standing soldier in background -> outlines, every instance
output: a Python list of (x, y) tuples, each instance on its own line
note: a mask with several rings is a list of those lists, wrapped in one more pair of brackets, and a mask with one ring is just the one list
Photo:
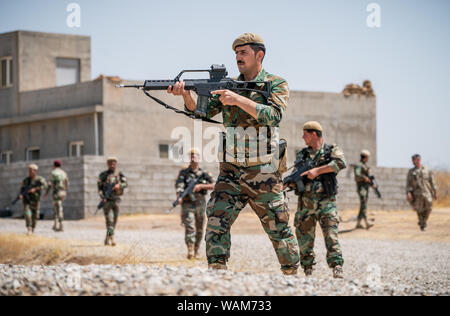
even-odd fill
[(42, 192), (46, 189), (47, 185), (46, 180), (42, 177), (37, 175), (38, 171), (38, 166), (32, 163), (29, 167), (29, 177), (25, 178), (22, 183), (21, 191), (22, 193), (19, 198), (23, 201), (24, 207), (24, 214), (26, 222), (26, 226), (28, 231), (27, 234), (32, 235), (36, 227), (37, 222), (39, 218), (40, 210), (40, 200)]
[[(124, 190), (128, 185), (127, 180), (123, 174), (117, 168), (117, 158), (113, 157), (107, 159), (108, 170), (101, 173), (98, 180), (98, 191), (101, 199), (106, 201), (103, 207), (106, 223), (107, 231), (105, 241), (105, 246), (111, 245), (112, 247), (116, 246), (114, 239), (114, 235), (120, 209), (118, 208), (121, 201), (120, 196), (124, 194)], [(105, 198), (108, 186), (112, 186), (113, 193), (111, 197)]]
[(337, 185), (336, 175), (342, 170), (346, 168), (346, 163), (344, 154), (340, 148), (335, 145), (331, 145), (325, 144), (322, 136), (323, 130), (321, 125), (317, 122), (307, 122), (303, 128), (303, 139), (308, 147), (301, 150), (297, 156), (296, 165), (299, 166), (310, 164), (315, 167), (307, 171), (301, 175), (308, 178), (305, 183), (305, 191), (300, 195), (298, 209), (295, 220), (296, 233), (300, 250), (301, 264), (304, 270), (306, 276), (311, 276), (313, 272), (313, 267), (316, 263), (315, 260), (314, 247), (317, 221), (319, 222), (324, 236), (327, 250), (327, 262), (329, 267), (333, 269), (333, 274), (334, 278), (343, 278), (343, 271), (342, 267), (344, 263), (340, 245), (338, 239), (338, 228), (339, 220), (336, 203)]
[(426, 231), (427, 222), (432, 210), (433, 197), (437, 201), (437, 191), (432, 172), (427, 168), (421, 164), (421, 156), (417, 154), (412, 157), (414, 168), (410, 169), (407, 178), (407, 199), (411, 204), (418, 215), (419, 221), (418, 225), (419, 225), (422, 231)]
[[(285, 203), (281, 173), (273, 169), (271, 163), (276, 160), (275, 155), (277, 144), (272, 135), (259, 143), (257, 141), (244, 144), (246, 157), (242, 160), (238, 157), (241, 150), (235, 145), (225, 141), (228, 137), (234, 139), (238, 130), (254, 130), (256, 134), (269, 129), (277, 133), (288, 103), (289, 93), (288, 83), (282, 78), (271, 74), (263, 70), (262, 63), (266, 54), (266, 48), (263, 39), (256, 34), (246, 33), (237, 38), (232, 45), (240, 75), (237, 80), (242, 81), (270, 82), (270, 95), (266, 98), (255, 92), (241, 92), (240, 94), (227, 90), (212, 91), (213, 98), (208, 102), (206, 118), (211, 118), (222, 112), (223, 124), (227, 131), (223, 144), (227, 155), (220, 164), (220, 173), (210, 200), (207, 206), (208, 223), (206, 233), (206, 245), (209, 269), (226, 270), (231, 251), (231, 228), (243, 208), (249, 204), (255, 212), (271, 241), (283, 273), (287, 275), (297, 275), (299, 260), (298, 245), (289, 223), (289, 211)], [(196, 110), (197, 104), (190, 91), (184, 89), (186, 83), (180, 82), (168, 88), (168, 92), (183, 97), (187, 110), (192, 112)], [(265, 147), (272, 150), (263, 153), (252, 149)], [(255, 155), (248, 155), (251, 150)]]
[(367, 164), (369, 160), (371, 155), (368, 150), (363, 150), (361, 153), (361, 158), (360, 163), (356, 165), (354, 170), (356, 185), (357, 183), (357, 191), (360, 201), (360, 207), (356, 229), (362, 229), (361, 221), (364, 220), (366, 225), (366, 229), (369, 229), (374, 226), (368, 222), (367, 213), (367, 206), (369, 195), (369, 191), (371, 186), (370, 173), (370, 169)]
[(63, 207), (63, 203), (67, 196), (67, 194), (69, 183), (68, 177), (65, 171), (61, 169), (62, 165), (61, 161), (58, 160), (54, 162), (54, 168), (49, 178), (48, 183), (49, 184), (43, 199), (45, 201), (51, 189), (52, 189), (53, 198), (54, 214), (54, 223), (53, 230), (56, 232), (64, 232), (63, 223), (64, 216)]
[[(204, 235), (206, 211), (206, 200), (207, 190), (214, 190), (214, 183), (211, 174), (199, 168), (199, 164), (200, 154), (198, 150), (193, 149), (189, 152), (190, 156), (190, 165), (188, 168), (181, 170), (176, 181), (176, 188), (177, 196), (182, 207), (182, 212), (181, 214), (182, 222), (185, 227), (185, 242), (187, 246), (188, 252), (187, 258), (190, 260), (194, 258), (198, 259), (198, 253), (202, 239)], [(196, 178), (200, 178), (199, 183), (194, 188), (194, 192), (193, 196), (188, 196), (183, 199), (180, 198), (181, 194), (185, 191), (188, 185), (188, 181)]]

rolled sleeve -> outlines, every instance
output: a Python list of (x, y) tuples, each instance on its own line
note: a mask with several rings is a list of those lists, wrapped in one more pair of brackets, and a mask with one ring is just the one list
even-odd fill
[(335, 173), (339, 173), (339, 172), (347, 167), (347, 163), (343, 152), (339, 147), (335, 146), (334, 147), (331, 156), (334, 159), (327, 165), (330, 167), (334, 170)]
[(274, 81), (272, 83), (272, 88), (270, 96), (268, 99), (268, 105), (261, 104), (257, 104), (256, 108), (257, 116), (257, 121), (261, 124), (268, 126), (275, 127), (279, 126), (283, 116), (285, 110), (286, 110), (289, 97), (289, 88), (287, 82), (283, 80), (279, 81), (280, 82)]

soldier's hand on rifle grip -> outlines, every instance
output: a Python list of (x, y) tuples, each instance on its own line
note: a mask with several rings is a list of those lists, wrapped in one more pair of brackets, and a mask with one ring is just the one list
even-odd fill
[(120, 189), (120, 183), (119, 183), (115, 185), (113, 189), (115, 191), (121, 190)]
[(312, 169), (303, 173), (301, 176), (303, 177), (306, 176), (309, 178), (307, 179), (314, 180), (318, 175), (319, 177), (318, 171), (317, 173), (317, 168), (313, 168), (315, 169)]
[(366, 177), (365, 176), (364, 180), (366, 183), (370, 183), (371, 182), (370, 178)]
[(23, 195), (20, 195), (19, 198), (21, 200), (23, 200)]

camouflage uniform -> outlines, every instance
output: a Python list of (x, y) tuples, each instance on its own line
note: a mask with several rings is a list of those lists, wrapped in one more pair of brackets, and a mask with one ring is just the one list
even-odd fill
[(62, 223), (64, 218), (63, 207), (63, 203), (66, 197), (69, 183), (68, 177), (65, 171), (60, 168), (55, 168), (52, 172), (49, 178), (48, 183), (49, 185), (47, 189), (47, 195), (52, 188), (53, 197), (54, 213), (54, 230), (62, 230), (63, 228)]
[(369, 195), (369, 191), (371, 186), (370, 183), (366, 182), (365, 179), (370, 177), (370, 169), (366, 163), (361, 162), (356, 165), (354, 171), (355, 175), (355, 179), (357, 186), (357, 191), (360, 201), (360, 210), (358, 216), (358, 222), (365, 220), (367, 221), (367, 206)]
[[(256, 164), (251, 166), (247, 163), (231, 162), (228, 159), (220, 164), (220, 173), (210, 200), (207, 207), (208, 222), (206, 236), (207, 255), (209, 264), (225, 264), (230, 256), (231, 240), (230, 229), (242, 209), (249, 203), (259, 218), (272, 243), (283, 271), (289, 271), (298, 267), (299, 261), (298, 246), (294, 235), (288, 223), (289, 217), (289, 212), (284, 199), (282, 179), (279, 172), (261, 173), (262, 169), (267, 167), (267, 162), (263, 164)], [(224, 127), (229, 128), (254, 128), (258, 131), (262, 128), (278, 128), (287, 105), (289, 94), (288, 84), (285, 80), (261, 70), (254, 81), (268, 81), (272, 83), (270, 96), (266, 101), (261, 94), (254, 92), (242, 92), (241, 94), (257, 103), (257, 120), (236, 106), (223, 106), (217, 97), (213, 98), (208, 105), (207, 117), (211, 118), (222, 112)], [(242, 75), (236, 80), (244, 80)]]
[(32, 188), (38, 188), (41, 189), (33, 193), (26, 194), (23, 198), (24, 210), (24, 214), (26, 222), (26, 228), (34, 230), (36, 226), (40, 213), (40, 200), (42, 192), (47, 188), (47, 184), (44, 178), (40, 176), (36, 176), (33, 180), (29, 177), (25, 178), (22, 183), (21, 192), (25, 188), (30, 186), (30, 184)]
[(426, 167), (422, 166), (421, 168), (414, 168), (410, 169), (408, 174), (407, 181), (407, 193), (411, 193), (413, 197), (412, 205), (415, 211), (417, 212), (419, 220), (419, 225), (422, 229), (426, 228), (428, 219), (432, 211), (432, 207), (433, 197), (436, 193), (436, 188), (433, 173)]
[(114, 236), (116, 226), (120, 209), (119, 210), (119, 205), (121, 201), (120, 197), (123, 193), (123, 190), (128, 186), (126, 177), (119, 170), (113, 171), (108, 170), (103, 172), (99, 175), (98, 184), (98, 191), (102, 200), (106, 191), (106, 183), (113, 183), (117, 181), (120, 183), (120, 192), (113, 195), (112, 199), (109, 199), (106, 203), (103, 208), (106, 221), (107, 233), (108, 236)]
[[(196, 254), (199, 248), (204, 234), (205, 214), (206, 202), (205, 197), (207, 194), (207, 190), (194, 193), (194, 202), (190, 196), (188, 196), (184, 199), (182, 205), (182, 222), (185, 227), (185, 242), (188, 247), (189, 248), (194, 246)], [(176, 190), (177, 194), (183, 193), (187, 186), (187, 180), (199, 177), (202, 179), (199, 183), (200, 184), (214, 183), (211, 174), (199, 168), (194, 171), (190, 166), (188, 168), (181, 170), (176, 182)]]
[[(320, 223), (323, 233), (327, 250), (327, 262), (330, 267), (343, 266), (344, 261), (342, 255), (341, 248), (338, 239), (338, 231), (339, 219), (337, 211), (336, 199), (336, 195), (328, 196), (324, 193), (323, 184), (317, 179), (310, 181), (305, 184), (305, 191), (299, 199), (298, 208), (295, 219), (296, 233), (300, 250), (301, 264), (304, 270), (311, 268), (316, 264), (314, 250), (315, 237), (317, 221)], [(297, 160), (311, 161), (318, 165), (325, 160), (325, 144), (317, 151), (313, 151), (310, 147), (302, 150), (297, 156)], [(346, 168), (346, 163), (344, 153), (336, 145), (332, 145), (331, 155), (332, 162), (328, 164), (337, 173)]]

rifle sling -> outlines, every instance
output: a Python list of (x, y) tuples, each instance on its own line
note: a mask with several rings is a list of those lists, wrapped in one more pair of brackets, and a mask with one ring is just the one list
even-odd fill
[(167, 109), (171, 110), (178, 114), (183, 114), (188, 117), (192, 119), (198, 119), (209, 123), (218, 124), (223, 124), (223, 123), (213, 120), (199, 116), (193, 113), (189, 113), (178, 109), (174, 107), (169, 105), (163, 101), (149, 94), (147, 91), (143, 90), (144, 94), (159, 104), (163, 106)]

